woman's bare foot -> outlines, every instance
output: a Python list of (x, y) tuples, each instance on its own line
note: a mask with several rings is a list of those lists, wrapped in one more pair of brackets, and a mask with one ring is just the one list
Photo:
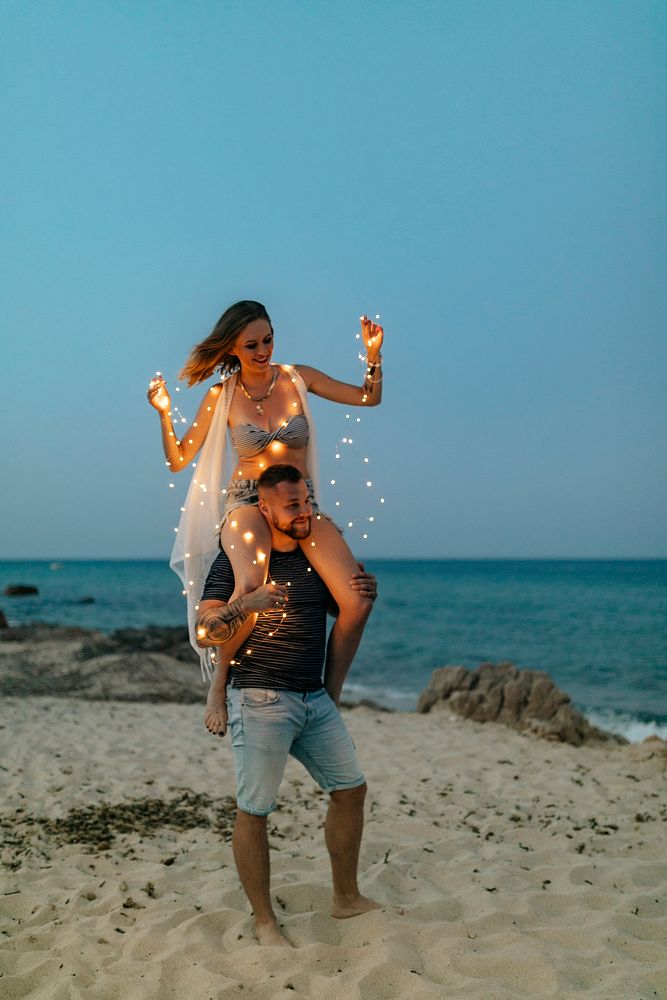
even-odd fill
[(331, 911), (331, 915), (338, 919), (344, 919), (354, 917), (376, 909), (391, 909), (399, 914), (403, 914), (403, 910), (399, 907), (389, 907), (363, 896), (360, 893), (355, 899), (349, 900), (334, 900)]
[(228, 715), (226, 701), (226, 695), (225, 691), (221, 692), (212, 685), (208, 695), (205, 716), (205, 726), (212, 734), (224, 737), (227, 727)]
[(260, 945), (265, 946), (269, 946), (294, 947), (283, 935), (275, 921), (260, 924), (256, 923), (256, 933)]

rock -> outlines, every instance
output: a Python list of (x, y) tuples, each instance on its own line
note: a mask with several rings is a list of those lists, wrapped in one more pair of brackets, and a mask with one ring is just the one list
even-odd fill
[(10, 627), (5, 615), (3, 611), (0, 608), (0, 629), (7, 629)]
[(37, 587), (33, 585), (24, 585), (20, 584), (14, 585), (9, 584), (5, 587), (4, 594), (8, 596), (21, 596), (36, 595), (40, 592)]
[(546, 672), (520, 669), (508, 662), (484, 663), (472, 671), (460, 666), (447, 666), (434, 671), (428, 686), (420, 697), (417, 710), (424, 713), (434, 708), (446, 708), (464, 717), (480, 722), (500, 722), (520, 731), (578, 746), (591, 742), (628, 743), (624, 738), (593, 727), (578, 710), (571, 705), (569, 695), (557, 688)]
[(95, 597), (91, 596), (85, 596), (78, 599), (75, 603), (80, 604), (92, 604), (96, 603)]
[(124, 653), (139, 652), (162, 653), (182, 662), (192, 663), (196, 658), (189, 641), (187, 628), (183, 626), (169, 627), (149, 626), (141, 629), (131, 628), (117, 630), (108, 636), (96, 635), (91, 642), (84, 644), (77, 655), (77, 659), (86, 660), (97, 656), (115, 653)]
[(13, 627), (0, 631), (0, 642), (14, 642), (36, 644), (51, 642), (65, 642), (78, 639), (88, 639), (102, 634), (75, 626), (63, 626), (39, 622), (32, 622), (24, 625)]

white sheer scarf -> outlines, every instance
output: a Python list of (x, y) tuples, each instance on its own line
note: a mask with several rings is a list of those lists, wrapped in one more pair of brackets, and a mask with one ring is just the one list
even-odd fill
[[(188, 625), (191, 644), (200, 657), (203, 681), (210, 681), (212, 674), (212, 663), (209, 650), (202, 650), (196, 644), (195, 625), (198, 606), (209, 569), (219, 550), (219, 537), (224, 509), (225, 497), (222, 491), (229, 478), (228, 461), (231, 447), (227, 440), (229, 410), (237, 382), (237, 374), (226, 380), (219, 395), (208, 432), (198, 459), (195, 470), (183, 507), (170, 560), (170, 566), (181, 579), (187, 600)], [(309, 436), (306, 452), (306, 465), (313, 484), (314, 497), (319, 503), (319, 488), (315, 429), (307, 398), (307, 386), (294, 366), (281, 364), (280, 368), (290, 376), (299, 396), (303, 412), (308, 420)]]

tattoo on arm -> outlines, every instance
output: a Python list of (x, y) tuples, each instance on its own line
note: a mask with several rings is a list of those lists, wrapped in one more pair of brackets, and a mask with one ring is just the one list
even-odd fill
[(231, 638), (249, 618), (249, 613), (243, 610), (241, 596), (234, 601), (222, 607), (204, 612), (197, 621), (197, 632), (204, 630), (203, 634), (199, 634), (200, 639), (207, 638), (212, 641), (218, 643), (224, 642)]

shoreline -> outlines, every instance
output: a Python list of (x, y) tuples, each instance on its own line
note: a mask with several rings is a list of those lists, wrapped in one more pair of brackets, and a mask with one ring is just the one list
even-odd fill
[[(201, 679), (199, 663), (189, 644), (184, 625), (117, 629), (109, 631), (43, 622), (30, 622), (0, 629), (0, 696), (48, 696), (155, 703), (204, 703), (208, 689)], [(577, 708), (593, 727), (638, 743), (651, 736), (667, 739), (667, 725), (612, 710)], [(353, 680), (345, 685), (342, 699), (346, 706), (367, 705), (380, 711), (410, 713), (416, 710), (420, 694), (401, 695), (390, 690), (383, 692)]]

